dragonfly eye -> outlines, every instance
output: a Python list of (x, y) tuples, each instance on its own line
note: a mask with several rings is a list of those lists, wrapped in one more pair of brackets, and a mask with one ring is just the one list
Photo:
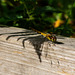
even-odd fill
[(53, 36), (52, 40), (53, 38), (53, 42), (56, 42), (57, 39), (56, 36)]

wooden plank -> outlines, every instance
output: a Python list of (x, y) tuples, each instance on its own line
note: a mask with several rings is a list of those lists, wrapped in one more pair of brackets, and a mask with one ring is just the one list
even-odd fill
[(32, 32), (34, 31), (19, 28), (11, 27), (7, 28), (9, 27), (2, 27), (4, 28), (0, 28), (0, 75), (75, 75), (75, 40), (74, 38), (70, 38), (66, 37), (57, 36), (58, 43), (57, 43), (54, 45), (41, 35), (36, 33), (37, 32)]

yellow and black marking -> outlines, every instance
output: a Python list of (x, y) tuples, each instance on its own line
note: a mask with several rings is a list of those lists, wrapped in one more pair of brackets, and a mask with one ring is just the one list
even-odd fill
[(39, 33), (45, 37), (49, 40), (53, 42), (56, 42), (57, 39), (56, 36), (55, 36), (51, 34), (46, 34), (37, 30), (33, 28), (29, 28), (38, 33)]

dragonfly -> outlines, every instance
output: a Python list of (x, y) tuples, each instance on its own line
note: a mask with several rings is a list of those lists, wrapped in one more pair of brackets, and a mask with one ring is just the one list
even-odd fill
[(53, 42), (56, 42), (57, 40), (56, 36), (52, 34), (47, 33), (49, 34), (41, 32), (35, 29), (30, 27), (30, 29), (42, 35), (48, 39), (49, 40)]

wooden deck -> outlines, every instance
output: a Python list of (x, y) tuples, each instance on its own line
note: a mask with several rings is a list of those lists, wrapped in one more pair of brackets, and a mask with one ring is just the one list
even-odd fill
[(11, 27), (0, 27), (0, 75), (75, 75), (75, 39), (73, 38), (69, 38), (65, 37), (57, 36), (58, 43), (55, 43), (55, 45), (50, 42), (45, 38), (42, 35), (38, 34), (37, 33), (30, 30), (23, 29), (19, 28)]

